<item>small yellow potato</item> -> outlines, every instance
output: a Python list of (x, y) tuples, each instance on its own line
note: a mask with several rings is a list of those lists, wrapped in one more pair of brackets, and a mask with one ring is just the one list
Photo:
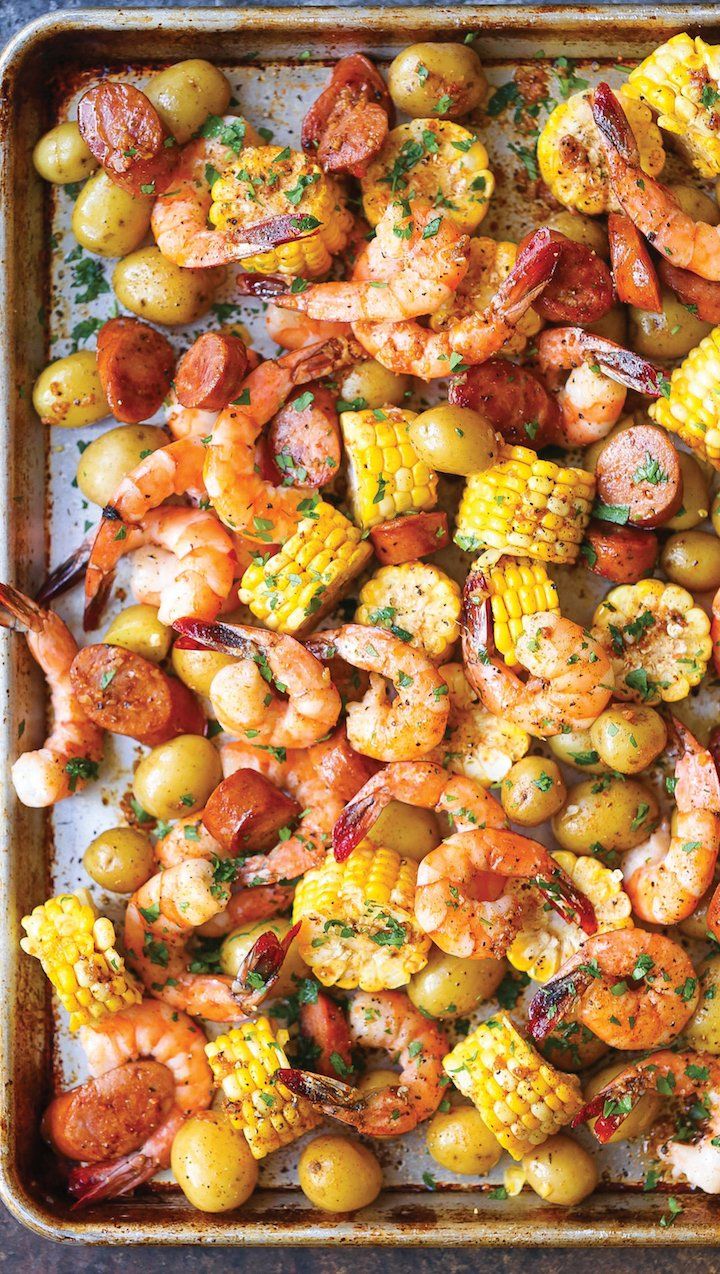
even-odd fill
[(38, 174), (48, 182), (61, 185), (83, 181), (97, 169), (98, 164), (81, 135), (76, 121), (60, 123), (44, 134), (36, 144), (33, 151), (33, 163)]
[(222, 769), (218, 753), (209, 740), (197, 735), (181, 735), (153, 748), (140, 762), (135, 772), (133, 783), (133, 793), (140, 806), (155, 818), (166, 821), (190, 815), (203, 809), (210, 795), (222, 779)]
[[(223, 972), (233, 978), (237, 976), (240, 964), (256, 941), (263, 933), (272, 932), (281, 941), (285, 938), (291, 927), (291, 921), (282, 917), (257, 922), (253, 925), (235, 929), (223, 940), (220, 951), (220, 965)], [(297, 983), (309, 975), (309, 970), (299, 953), (297, 942), (292, 942), (285, 957), (279, 975), (270, 992), (272, 999), (290, 996), (297, 990)]]
[(346, 403), (354, 403), (358, 400), (362, 400), (362, 406), (353, 407), (353, 410), (370, 409), (379, 409), (387, 405), (401, 406), (404, 402), (412, 384), (410, 376), (396, 374), (384, 367), (373, 358), (354, 364), (347, 372), (339, 374), (339, 398)]
[(434, 812), (393, 800), (385, 807), (369, 832), (367, 837), (373, 844), (394, 850), (403, 857), (419, 862), (433, 849), (439, 845), (442, 838)]
[[(660, 1114), (664, 1105), (662, 1096), (651, 1088), (643, 1094), (620, 1126), (611, 1136), (608, 1144), (637, 1139), (649, 1130)], [(621, 1060), (608, 1064), (590, 1078), (584, 1086), (584, 1097), (587, 1102), (626, 1068), (629, 1062)], [(590, 1119), (587, 1124), (592, 1130), (595, 1125), (596, 1119)]]
[(599, 1181), (599, 1174), (596, 1162), (585, 1148), (566, 1134), (556, 1134), (524, 1156), (522, 1162), (527, 1182), (542, 1199), (552, 1205), (568, 1207), (575, 1205), (592, 1193)]
[(399, 1082), (399, 1073), (391, 1070), (382, 1068), (377, 1068), (368, 1071), (359, 1081), (357, 1086), (360, 1092), (364, 1094), (384, 1088), (397, 1086)]
[(171, 1167), (177, 1181), (190, 1203), (202, 1212), (221, 1213), (240, 1207), (252, 1194), (257, 1184), (259, 1168), (251, 1153), (242, 1131), (234, 1128), (227, 1114), (220, 1110), (207, 1110), (191, 1117), (181, 1127), (174, 1139), (171, 1152)]
[(393, 101), (398, 109), (415, 118), (432, 117), (450, 119), (458, 119), (467, 114), (482, 102), (487, 92), (487, 81), (477, 54), (467, 44), (425, 42), (407, 47), (396, 56), (388, 69), (388, 88)]
[(439, 1110), (431, 1119), (427, 1129), (426, 1138), (427, 1149), (434, 1160), (444, 1168), (462, 1175), (485, 1176), (498, 1162), (502, 1154), (502, 1148), (491, 1131), (487, 1127), (475, 1106), (459, 1106), (445, 1112)]
[(210, 687), (215, 676), (220, 670), (237, 662), (233, 656), (209, 650), (184, 649), (175, 645), (172, 650), (171, 661), (173, 670), (180, 680), (195, 693), (204, 697), (209, 697)]
[(159, 621), (157, 608), (145, 604), (136, 604), (125, 608), (113, 619), (103, 638), (104, 643), (128, 649), (154, 663), (160, 664), (168, 654), (173, 633), (171, 628)]
[(609, 260), (609, 248), (608, 237), (603, 223), (578, 212), (564, 209), (551, 215), (542, 223), (561, 233), (571, 240), (588, 247), (605, 260)]
[(552, 818), (553, 833), (561, 848), (580, 854), (614, 850), (622, 852), (631, 849), (647, 840), (659, 821), (660, 811), (656, 797), (649, 787), (632, 778), (622, 780), (610, 776), (600, 781), (586, 780), (569, 789), (566, 807)]
[(682, 210), (695, 221), (701, 221), (714, 226), (720, 224), (720, 209), (716, 201), (703, 191), (693, 186), (683, 183), (669, 183), (668, 188), (672, 191)]
[(582, 1024), (574, 1022), (566, 1022), (559, 1025), (538, 1045), (538, 1049), (547, 1060), (560, 1071), (578, 1072), (594, 1064), (609, 1052), (609, 1047)]
[(557, 764), (543, 757), (529, 756), (516, 761), (501, 784), (501, 802), (509, 819), (523, 826), (532, 827), (541, 824), (558, 812), (565, 804), (567, 789)]
[(213, 302), (219, 277), (218, 270), (198, 269), (186, 269), (175, 264), (162, 255), (156, 246), (142, 248), (127, 255), (116, 265), (112, 278), (112, 285), (119, 302), (134, 314), (153, 323), (170, 327), (185, 325), (198, 319), (209, 310)]
[(660, 563), (669, 580), (694, 593), (714, 591), (720, 586), (720, 539), (716, 534), (694, 529), (676, 532), (666, 541), (661, 554)]
[(152, 876), (155, 870), (154, 850), (148, 836), (139, 829), (128, 827), (115, 827), (100, 833), (88, 846), (83, 857), (83, 865), (90, 876), (103, 889), (124, 894), (132, 894)]
[(635, 774), (647, 769), (664, 749), (667, 742), (667, 730), (664, 720), (656, 710), (648, 706), (623, 703), (616, 703), (602, 713), (593, 724), (590, 731), (591, 739), (602, 760), (610, 769), (625, 774)]
[(613, 341), (618, 344), (627, 346), (627, 329), (628, 323), (626, 307), (620, 304), (615, 304), (600, 318), (593, 323), (587, 325), (586, 330), (596, 335)]
[(715, 955), (705, 960), (700, 970), (700, 995), (698, 1005), (684, 1032), (684, 1036), (690, 1048), (709, 1052), (716, 1055), (720, 1055), (720, 955)]
[(599, 755), (594, 747), (589, 730), (583, 731), (570, 731), (552, 737), (547, 740), (548, 745), (554, 756), (562, 763), (569, 765), (583, 773), (598, 774), (607, 773), (607, 767), (601, 760)]
[(478, 959), (463, 959), (448, 954), (433, 946), (430, 950), (427, 965), (412, 976), (406, 989), (410, 1000), (424, 1013), (434, 1018), (450, 1019), (468, 1014), (480, 1004), (492, 997), (504, 975), (506, 967), (503, 961), (494, 958)]
[(134, 195), (112, 182), (104, 171), (100, 170), (94, 174), (82, 189), (75, 203), (72, 218), (72, 230), (79, 243), (88, 251), (101, 256), (112, 258), (122, 257), (138, 248), (149, 232), (153, 197), (145, 195)]
[[(682, 503), (677, 513), (663, 524), (663, 529), (678, 531), (692, 529), (707, 518), (710, 506), (709, 483), (708, 476), (695, 458), (687, 452), (678, 451), (678, 455), (683, 483)], [(719, 527), (713, 522), (717, 533)]]
[(50, 363), (40, 374), (33, 388), (33, 405), (43, 424), (74, 428), (93, 424), (109, 415), (110, 411), (100, 380), (95, 353), (88, 350), (81, 350)]
[(96, 438), (85, 448), (80, 457), (76, 475), (78, 486), (84, 496), (93, 503), (103, 507), (110, 503), (122, 480), (135, 469), (146, 455), (168, 444), (168, 436), (162, 429), (149, 425), (139, 424), (135, 425), (120, 425), (107, 431)]
[(180, 146), (186, 143), (198, 131), (209, 115), (221, 116), (227, 112), (231, 94), (231, 87), (225, 75), (213, 63), (200, 59), (189, 59), (174, 64), (150, 78), (144, 89), (146, 95), (152, 103), (169, 133)]
[(382, 1189), (382, 1169), (371, 1151), (360, 1143), (342, 1136), (327, 1134), (316, 1138), (303, 1149), (298, 1166), (299, 1184), (305, 1195), (316, 1208), (335, 1213), (355, 1211), (372, 1203)]
[(419, 456), (430, 466), (442, 472), (463, 475), (480, 472), (492, 466), (497, 458), (497, 441), (495, 432), (488, 420), (478, 411), (449, 404), (441, 404), (418, 415), (410, 422), (409, 431), (410, 438)]
[(661, 362), (682, 358), (708, 334), (712, 325), (698, 318), (668, 289), (662, 289), (662, 314), (656, 314), (629, 306), (629, 343), (631, 348), (641, 355)]

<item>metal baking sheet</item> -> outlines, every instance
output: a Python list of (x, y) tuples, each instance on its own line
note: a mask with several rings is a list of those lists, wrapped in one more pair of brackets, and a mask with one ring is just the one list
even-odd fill
[[(67, 190), (43, 186), (28, 161), (33, 143), (45, 128), (71, 113), (77, 93), (106, 70), (141, 84), (151, 71), (190, 55), (215, 60), (231, 79), (238, 109), (253, 123), (271, 128), (278, 145), (296, 144), (301, 116), (327, 80), (327, 64), (350, 49), (363, 48), (382, 64), (413, 40), (479, 32), (476, 44), (494, 88), (509, 80), (520, 63), (543, 81), (547, 98), (559, 95), (554, 59), (572, 56), (577, 76), (620, 84), (625, 76), (620, 62), (638, 58), (674, 31), (687, 27), (714, 39), (710, 10), (664, 10), (660, 21), (643, 10), (605, 11), (470, 9), (372, 10), (372, 21), (352, 10), (222, 12), (217, 10), (93, 12), (42, 19), (14, 40), (3, 67), (4, 191), (3, 208), (5, 359), (0, 393), (6, 394), (5, 534), (1, 576), (30, 589), (76, 545), (97, 514), (71, 485), (81, 447), (115, 422), (78, 430), (43, 430), (28, 403), (33, 380), (47, 357), (59, 357), (82, 343), (77, 324), (115, 312), (111, 288), (80, 304), (69, 254), (76, 243), (69, 227), (73, 199)], [(445, 1172), (426, 1154), (423, 1133), (381, 1147), (387, 1191), (375, 1206), (348, 1220), (327, 1219), (311, 1210), (296, 1184), (297, 1146), (269, 1157), (262, 1165), (260, 1189), (239, 1213), (211, 1218), (190, 1210), (177, 1188), (161, 1183), (134, 1199), (106, 1203), (86, 1214), (71, 1214), (37, 1136), (37, 1114), (54, 1089), (82, 1079), (82, 1054), (51, 1005), (39, 967), (18, 953), (18, 921), (45, 893), (89, 883), (80, 863), (85, 845), (102, 829), (123, 821), (120, 805), (137, 746), (109, 738), (100, 779), (78, 801), (64, 801), (48, 818), (17, 806), (9, 782), (4, 788), (2, 878), (8, 920), (0, 949), (0, 984), (7, 1015), (2, 1028), (3, 1099), (2, 1194), (16, 1216), (48, 1235), (99, 1242), (323, 1243), (329, 1241), (434, 1244), (626, 1242), (707, 1242), (714, 1225), (712, 1199), (683, 1196), (684, 1211), (670, 1230), (659, 1228), (663, 1197), (642, 1194), (643, 1161), (634, 1153), (603, 1154), (604, 1184), (598, 1193), (570, 1212), (551, 1210), (531, 1193), (506, 1201), (489, 1199), (507, 1161), (482, 1183)], [(519, 152), (528, 141), (507, 112), (480, 124), (499, 186), (480, 233), (516, 240), (544, 216)], [(43, 685), (20, 640), (4, 637), (1, 686), (6, 725), (4, 761), (13, 760), (21, 721), (24, 747), (43, 736)], [(242, 320), (256, 347), (270, 354), (259, 302), (234, 296), (232, 268), (214, 314), (170, 335), (179, 350), (220, 319)], [(561, 592), (573, 598), (571, 613), (585, 621), (597, 593), (587, 572), (559, 573)], [(80, 600), (77, 594), (58, 605), (65, 618), (80, 632)], [(97, 902), (109, 915), (120, 914), (116, 898), (92, 888)], [(703, 694), (703, 707), (716, 717), (717, 697)], [(108, 283), (113, 264), (98, 258)]]

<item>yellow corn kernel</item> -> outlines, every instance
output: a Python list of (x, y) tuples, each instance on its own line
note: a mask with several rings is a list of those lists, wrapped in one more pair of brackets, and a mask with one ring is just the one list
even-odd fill
[(461, 609), (461, 594), (458, 584), (434, 565), (418, 561), (382, 567), (363, 585), (355, 618), (356, 623), (387, 628), (397, 636), (421, 648), (436, 662), (446, 658), (459, 636), (459, 624)]
[(442, 765), (451, 772), (465, 775), (487, 786), (500, 782), (514, 763), (526, 754), (531, 742), (530, 735), (523, 729), (487, 711), (482, 705), (477, 694), (467, 681), (463, 665), (454, 662), (440, 667), (439, 671), (448, 685), (449, 696), (449, 714), (444, 741), (427, 759)]
[(393, 406), (341, 413), (340, 420), (345, 449), (350, 503), (355, 521), (365, 530), (406, 513), (432, 508), (437, 501), (437, 475), (419, 456), (410, 440), (408, 428), (416, 414)]
[(508, 666), (517, 666), (515, 643), (523, 631), (523, 618), (541, 612), (550, 612), (560, 616), (560, 606), (556, 587), (542, 563), (526, 559), (503, 557), (493, 566), (482, 571), (488, 592), (492, 612), (494, 644)]
[(720, 470), (720, 327), (715, 327), (671, 374), (668, 397), (661, 397), (651, 404), (648, 414), (658, 424), (669, 431), (675, 433), (703, 460)]
[(660, 127), (673, 135), (677, 146), (703, 178), (712, 178), (720, 174), (720, 115), (717, 108), (720, 79), (720, 46), (710, 46), (701, 38), (682, 33), (674, 36), (657, 49), (632, 71), (625, 89), (627, 96), (647, 104), (655, 113)]

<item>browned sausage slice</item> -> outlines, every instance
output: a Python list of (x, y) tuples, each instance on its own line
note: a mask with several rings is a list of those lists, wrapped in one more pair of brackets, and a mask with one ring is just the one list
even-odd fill
[[(682, 498), (682, 476), (677, 452), (665, 430), (652, 425), (639, 425), (619, 433), (602, 448), (596, 467), (598, 502), (621, 512), (623, 520), (640, 527), (653, 527), (661, 525), (674, 515), (680, 506)], [(620, 521), (616, 512), (609, 520)]]
[(650, 531), (637, 530), (627, 526), (618, 526), (610, 528), (609, 524), (592, 519), (580, 549), (582, 562), (590, 571), (616, 583), (635, 583), (651, 574), (656, 564), (658, 553), (657, 537)]
[(175, 391), (179, 402), (186, 407), (219, 412), (236, 397), (248, 369), (248, 358), (245, 344), (238, 336), (228, 333), (208, 332), (198, 337), (190, 348), (182, 357), (178, 365), (175, 380)]
[(276, 414), (268, 431), (269, 449), (283, 485), (322, 487), (337, 477), (341, 458), (341, 442), (339, 422), (333, 394), (319, 383), (313, 382), (301, 387), (297, 395)]
[(114, 183), (134, 194), (156, 195), (165, 190), (178, 158), (179, 149), (170, 138), (149, 98), (131, 84), (105, 81), (88, 90), (79, 101), (77, 115), (80, 132), (93, 155)]
[(509, 444), (524, 446), (539, 450), (555, 439), (559, 429), (559, 408), (537, 375), (529, 368), (518, 366), (502, 358), (492, 358), (481, 364), (470, 367), (466, 373), (451, 384), (448, 395), (449, 401), (454, 404), (474, 409), (484, 415)]
[(401, 516), (371, 529), (369, 535), (377, 558), (384, 565), (399, 564), (415, 560), (446, 546), (449, 542), (448, 518), (446, 512), (430, 512)]
[(116, 419), (125, 423), (136, 423), (146, 420), (159, 409), (171, 386), (175, 355), (172, 347), (165, 337), (147, 324), (137, 319), (118, 317), (104, 323), (97, 336), (97, 366), (104, 392)]
[(251, 769), (242, 768), (221, 782), (211, 795), (202, 816), (205, 827), (227, 852), (233, 855), (250, 852), (264, 852), (278, 843), (280, 830), (289, 827), (299, 817), (301, 810), (298, 804), (274, 785), (263, 775)]
[(720, 282), (705, 280), (691, 271), (675, 266), (661, 256), (657, 262), (657, 269), (663, 283), (674, 291), (682, 302), (703, 321), (720, 324)]
[(536, 312), (551, 322), (584, 326), (597, 321), (611, 309), (613, 301), (612, 277), (608, 265), (588, 247), (570, 240), (564, 235), (547, 227), (542, 228), (525, 236), (518, 247), (518, 257), (531, 238), (543, 237), (548, 242), (561, 243), (562, 252), (552, 277), (541, 294), (532, 304)]
[(70, 1159), (83, 1162), (99, 1162), (124, 1156), (139, 1148), (167, 1116), (174, 1103), (175, 1086), (172, 1074), (167, 1067), (150, 1058), (126, 1063), (71, 1090), (59, 1094), (48, 1107), (42, 1120), (42, 1133), (58, 1154)]
[(153, 746), (184, 733), (204, 733), (205, 718), (198, 702), (186, 686), (143, 657), (124, 648), (98, 643), (81, 648), (73, 661), (70, 672), (73, 693), (88, 717), (97, 724), (111, 732), (131, 737), (148, 746)]
[(394, 107), (384, 81), (372, 63), (362, 54), (357, 53), (341, 59), (334, 67), (330, 83), (311, 107), (304, 119), (301, 132), (301, 143), (304, 151), (316, 158), (325, 172), (345, 172), (359, 178), (364, 175), (369, 163), (382, 147), (394, 117)]

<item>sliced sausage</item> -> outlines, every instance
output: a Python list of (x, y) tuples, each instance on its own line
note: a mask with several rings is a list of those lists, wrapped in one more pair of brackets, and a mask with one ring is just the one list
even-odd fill
[(381, 149), (394, 118), (393, 104), (383, 79), (370, 61), (363, 54), (353, 54), (340, 60), (334, 67), (330, 83), (306, 114), (301, 131), (302, 150), (315, 157), (325, 172), (344, 172), (359, 178), (364, 176), (370, 162)]
[(235, 398), (248, 369), (248, 359), (245, 344), (238, 336), (229, 333), (209, 332), (198, 337), (179, 362), (175, 378), (175, 391), (179, 402), (185, 407), (213, 411), (220, 411)]
[(467, 372), (451, 384), (448, 395), (451, 403), (476, 410), (484, 415), (509, 444), (525, 446), (538, 450), (547, 445), (557, 436), (560, 416), (556, 401), (548, 392), (538, 376), (530, 368), (517, 366), (505, 359), (497, 357), (469, 368)]
[(572, 241), (558, 231), (544, 227), (525, 236), (518, 247), (518, 257), (533, 237), (538, 245), (543, 241), (561, 243), (562, 251), (552, 276), (542, 293), (532, 304), (535, 311), (550, 322), (584, 326), (597, 321), (612, 308), (613, 300), (613, 285), (609, 267), (594, 251), (585, 245)]
[(335, 398), (330, 390), (315, 382), (299, 387), (298, 395), (283, 407), (275, 416), (268, 431), (269, 449), (283, 485), (321, 488), (333, 480), (338, 474), (341, 457), (341, 437)]
[(661, 525), (674, 515), (680, 506), (682, 498), (682, 475), (677, 452), (665, 431), (653, 425), (639, 425), (623, 431), (605, 443), (597, 462), (596, 473), (598, 498), (602, 503), (627, 512), (627, 521), (635, 526), (652, 527)]
[(446, 512), (430, 512), (401, 516), (372, 528), (369, 534), (376, 556), (383, 565), (394, 565), (415, 560), (446, 546), (449, 542), (448, 518)]
[(720, 282), (706, 280), (690, 271), (673, 265), (663, 257), (659, 257), (657, 264), (658, 272), (663, 283), (674, 291), (680, 300), (695, 312), (701, 320), (715, 324), (720, 324)]
[(81, 135), (95, 158), (114, 183), (133, 194), (157, 195), (166, 189), (179, 155), (179, 150), (163, 125), (155, 108), (147, 96), (130, 84), (106, 81), (86, 91), (78, 105), (77, 121)]
[(173, 1076), (167, 1067), (150, 1058), (124, 1064), (57, 1096), (45, 1111), (41, 1132), (57, 1153), (73, 1160), (84, 1162), (97, 1162), (121, 1157), (139, 1148), (168, 1115), (174, 1103), (175, 1087)]
[(335, 1078), (343, 1078), (346, 1072), (353, 1069), (351, 1038), (345, 1014), (341, 1006), (324, 993), (318, 992), (316, 1001), (301, 1004), (299, 1022), (301, 1037), (310, 1043), (312, 1056), (307, 1058), (313, 1072)]
[(301, 808), (297, 803), (272, 784), (267, 778), (254, 770), (242, 768), (223, 780), (210, 796), (202, 816), (203, 825), (229, 854), (267, 851), (277, 844), (281, 829), (288, 827), (300, 816)]
[(99, 643), (88, 645), (80, 650), (73, 661), (70, 672), (72, 688), (77, 701), (91, 720), (110, 732), (130, 737), (148, 746), (153, 746), (184, 733), (203, 734), (206, 719), (196, 698), (184, 684), (138, 654), (120, 647)]
[(662, 313), (662, 303), (659, 281), (646, 242), (629, 217), (623, 214), (611, 213), (608, 218), (608, 233), (612, 274), (618, 300), (642, 310), (654, 313)]
[(658, 540), (653, 532), (640, 530), (625, 526), (612, 527), (608, 524), (593, 519), (587, 529), (581, 549), (581, 559), (584, 565), (596, 574), (615, 583), (635, 583), (651, 574), (656, 564), (658, 553)]
[(138, 423), (151, 417), (160, 407), (171, 387), (175, 356), (172, 346), (162, 334), (138, 319), (119, 317), (104, 323), (97, 336), (97, 365), (102, 386), (115, 418), (124, 423)]

